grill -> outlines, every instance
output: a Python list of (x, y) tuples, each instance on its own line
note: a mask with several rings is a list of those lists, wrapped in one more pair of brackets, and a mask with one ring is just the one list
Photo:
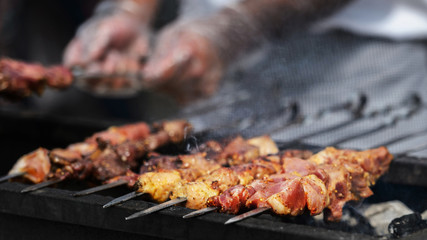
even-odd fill
[[(378, 234), (361, 212), (368, 207), (376, 204), (397, 200), (403, 203), (415, 212), (423, 212), (427, 207), (427, 151), (427, 147), (421, 139), (427, 136), (427, 131), (417, 129), (405, 130), (405, 126), (414, 125), (427, 111), (419, 95), (413, 94), (401, 101), (389, 103), (378, 109), (367, 109), (368, 96), (360, 93), (351, 95), (343, 101), (320, 108), (311, 113), (302, 113), (300, 103), (293, 101), (284, 101), (283, 105), (260, 108), (266, 104), (240, 93), (220, 100), (215, 97), (208, 101), (195, 104), (183, 111), (181, 116), (190, 120), (199, 132), (188, 139), (187, 147), (193, 147), (199, 142), (209, 138), (218, 138), (238, 134), (248, 137), (263, 134), (271, 134), (282, 148), (297, 148), (317, 151), (328, 145), (340, 147), (363, 148), (387, 145), (396, 156), (390, 167), (389, 172), (373, 187), (374, 195), (355, 206), (350, 204), (345, 207), (343, 220), (339, 223), (325, 223), (309, 216), (291, 217), (281, 217), (265, 214), (231, 225), (222, 224), (232, 216), (226, 214), (214, 213), (192, 219), (181, 219), (192, 210), (177, 206), (144, 217), (129, 221), (123, 220), (126, 216), (155, 204), (140, 198), (112, 208), (104, 209), (100, 206), (129, 191), (127, 189), (115, 188), (98, 194), (77, 198), (69, 196), (72, 192), (86, 188), (80, 184), (69, 182), (61, 183), (55, 188), (49, 188), (26, 194), (19, 193), (27, 185), (13, 182), (0, 184), (1, 237), (5, 239), (35, 236), (45, 239), (72, 238), (134, 239), (143, 237), (149, 239), (225, 239), (248, 238), (282, 239), (287, 236), (296, 239), (374, 239), (391, 237), (391, 234)], [(2, 163), (3, 175), (19, 156), (40, 146), (49, 148), (64, 147), (70, 143), (79, 141), (94, 132), (121, 122), (105, 122), (55, 117), (47, 115), (18, 113), (11, 111), (1, 111), (1, 145), (5, 154)], [(422, 227), (424, 222), (419, 221), (409, 227), (409, 232), (416, 231), (406, 238), (410, 239), (426, 239), (427, 230)], [(391, 137), (386, 137), (389, 130), (398, 131)], [(272, 99), (265, 99), (266, 103)]]

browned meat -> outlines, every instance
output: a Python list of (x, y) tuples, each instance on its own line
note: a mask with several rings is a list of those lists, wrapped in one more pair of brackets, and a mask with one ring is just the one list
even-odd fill
[(313, 154), (311, 151), (307, 150), (289, 149), (288, 149), (280, 152), (279, 155), (281, 155), (283, 157), (293, 158), (306, 159), (310, 158)]
[(146, 138), (150, 135), (150, 127), (146, 123), (140, 122), (142, 123), (129, 124), (117, 127), (111, 127), (104, 131), (97, 133), (90, 137), (85, 140), (86, 143), (97, 143), (100, 141), (107, 142), (111, 145), (115, 145), (120, 144), (126, 141), (135, 141), (142, 140)]
[(325, 221), (338, 221), (342, 215), (342, 209), (345, 203), (352, 200), (358, 200), (369, 193), (369, 184), (373, 183), (388, 166), (392, 157), (384, 147), (360, 152), (349, 150), (339, 150), (332, 148), (328, 148), (306, 160), (283, 157), (283, 173), (274, 175), (263, 181), (255, 181), (248, 186), (238, 185), (228, 189), (221, 194), (208, 199), (207, 206), (214, 206), (225, 212), (236, 213), (244, 208), (269, 207), (277, 214), (294, 215), (302, 214), (306, 208), (313, 214), (318, 214), (325, 210)]
[(183, 141), (183, 139), (184, 139), (192, 133), (193, 129), (192, 125), (187, 121), (185, 120), (176, 120), (172, 121), (166, 121), (159, 123), (154, 123), (153, 126), (155, 128), (159, 131), (163, 131), (167, 133), (170, 142), (175, 143), (179, 143)]
[(226, 163), (225, 159), (220, 161), (221, 160), (218, 160), (220, 155), (222, 152), (224, 147), (223, 144), (220, 143), (216, 141), (211, 140), (201, 144), (191, 152), (193, 154), (198, 152), (202, 152), (206, 153), (206, 158), (209, 159), (216, 159), (217, 162), (222, 165), (225, 165)]
[(9, 172), (9, 174), (25, 172), (24, 178), (32, 182), (37, 183), (41, 182), (45, 180), (51, 168), (51, 164), (48, 155), (48, 150), (43, 148), (39, 148), (32, 152), (21, 157), (15, 164)]
[(230, 165), (235, 165), (243, 163), (246, 163), (259, 157), (260, 156), (260, 152), (259, 148), (255, 146), (248, 143), (241, 137), (236, 137), (224, 148), (222, 153), (220, 154), (219, 159), (223, 160), (229, 164)]
[(67, 68), (60, 66), (55, 66), (48, 68), (46, 68), (38, 64), (31, 64), (5, 58), (0, 60), (0, 96), (3, 96), (12, 99), (20, 98), (29, 96), (33, 92), (39, 95), (43, 92), (46, 84), (52, 87), (59, 88), (65, 88), (72, 84), (72, 74)]
[(252, 138), (247, 140), (247, 143), (251, 145), (255, 146), (259, 148), (259, 152), (260, 156), (264, 156), (272, 154), (276, 154), (280, 151), (279, 150), (276, 144), (271, 138), (271, 137), (267, 135), (263, 135), (263, 136)]
[(175, 169), (157, 169), (156, 172), (147, 172), (139, 176), (137, 183), (135, 185), (139, 192), (149, 193), (152, 199), (159, 202), (164, 201), (169, 197), (172, 191), (186, 184), (186, 183), (194, 181), (201, 176), (213, 172), (220, 167), (220, 165), (211, 160), (206, 159), (204, 153), (198, 153), (190, 155), (180, 155), (177, 160), (171, 157), (158, 159), (161, 161), (152, 161), (156, 163), (159, 162), (167, 166), (171, 163), (163, 163), (171, 160), (173, 164), (179, 161), (179, 168)]
[(140, 174), (144, 174), (143, 173), (156, 171), (160, 169), (170, 170), (175, 169), (181, 168), (182, 162), (178, 157), (179, 156), (174, 156), (162, 155), (155, 153), (149, 153), (148, 158), (148, 160), (144, 161), (140, 169)]

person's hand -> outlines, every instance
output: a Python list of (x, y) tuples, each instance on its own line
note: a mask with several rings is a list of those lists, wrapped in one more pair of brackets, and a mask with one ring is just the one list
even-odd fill
[(151, 35), (150, 21), (156, 9), (157, 1), (153, 0), (130, 0), (112, 1), (104, 0), (97, 8), (94, 16), (85, 23), (79, 28), (75, 37), (68, 45), (64, 54), (63, 62), (68, 67), (77, 67), (84, 74), (76, 80), (78, 86), (99, 94), (115, 94), (121, 92), (118, 90), (128, 90), (134, 87), (137, 82), (134, 78), (124, 77), (138, 73), (142, 65), (142, 61), (148, 54)]
[(153, 88), (164, 92), (176, 98), (179, 102), (184, 103), (214, 93), (224, 72), (224, 64), (219, 56), (219, 52), (215, 42), (200, 30), (204, 28), (209, 28), (209, 22), (202, 23), (200, 22), (188, 22), (184, 23), (176, 23), (169, 26), (162, 31), (159, 36), (154, 50), (143, 70), (142, 73), (144, 83)]
[[(136, 18), (125, 13), (119, 13), (106, 16), (96, 16), (81, 26), (78, 31), (76, 36), (69, 44), (66, 49), (64, 56), (64, 64), (69, 67), (76, 66), (86, 67), (88, 64), (97, 62), (104, 68), (104, 61), (110, 61), (109, 54), (116, 54), (110, 52), (115, 52), (127, 55), (137, 59), (141, 56), (146, 56), (149, 45), (150, 32), (147, 27), (141, 27), (142, 23)], [(110, 72), (115, 70), (108, 67), (108, 62), (105, 70)]]

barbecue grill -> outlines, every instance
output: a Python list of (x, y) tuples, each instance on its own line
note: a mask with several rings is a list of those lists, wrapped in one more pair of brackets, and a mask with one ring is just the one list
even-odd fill
[[(263, 238), (282, 239), (286, 237), (297, 239), (375, 239), (392, 237), (392, 234), (378, 235), (361, 212), (367, 206), (394, 200), (399, 200), (415, 212), (423, 212), (427, 207), (427, 156), (422, 156), (422, 151), (427, 148), (418, 140), (418, 145), (404, 143), (423, 136), (425, 131), (404, 131), (389, 138), (378, 138), (373, 140), (371, 135), (385, 135), (388, 130), (411, 124), (427, 112), (419, 96), (414, 94), (401, 101), (390, 103), (381, 108), (363, 112), (368, 99), (363, 93), (353, 95), (341, 102), (319, 109), (311, 114), (302, 114), (299, 103), (291, 101), (278, 108), (266, 108), (264, 112), (256, 111), (246, 108), (249, 113), (233, 115), (233, 119), (225, 118), (208, 121), (213, 115), (220, 115), (224, 108), (208, 107), (209, 111), (204, 111), (206, 103), (194, 105), (182, 113), (195, 125), (199, 132), (187, 139), (186, 148), (194, 147), (197, 143), (210, 138), (220, 138), (240, 133), (246, 137), (262, 134), (272, 134), (282, 148), (297, 148), (318, 151), (324, 147), (316, 142), (316, 137), (323, 141), (322, 136), (330, 134), (326, 145), (358, 148), (351, 144), (364, 138), (373, 141), (369, 147), (373, 147), (380, 144), (388, 145), (396, 155), (387, 174), (373, 187), (374, 195), (355, 206), (349, 204), (345, 207), (343, 220), (339, 223), (331, 223), (327, 224), (305, 215), (297, 217), (280, 217), (267, 214), (263, 214), (232, 225), (222, 224), (232, 216), (226, 214), (214, 213), (191, 219), (183, 219), (182, 216), (192, 211), (178, 205), (144, 217), (125, 222), (124, 218), (137, 211), (156, 205), (143, 198), (135, 199), (110, 209), (103, 209), (102, 205), (127, 192), (125, 188), (116, 188), (96, 194), (78, 198), (69, 195), (88, 186), (71, 182), (60, 183), (54, 188), (48, 188), (27, 194), (19, 193), (27, 184), (12, 182), (0, 184), (1, 237), (5, 239), (35, 236), (45, 239), (56, 239), (60, 237), (66, 239), (101, 237), (107, 239), (134, 239), (143, 237), (149, 239), (208, 239)], [(11, 111), (1, 111), (1, 145), (5, 154), (1, 174), (5, 174), (19, 156), (41, 146), (49, 148), (62, 147), (82, 139), (113, 124), (120, 124), (120, 122), (104, 122), (64, 118), (38, 114), (27, 114)], [(426, 239), (427, 229), (423, 229), (425, 222), (419, 220), (408, 227), (406, 239)], [(245, 109), (253, 99), (238, 95), (228, 102), (230, 109)], [(341, 116), (331, 120), (331, 115)], [(328, 119), (328, 124), (318, 124)], [(355, 132), (351, 131), (352, 127), (359, 130)]]
[[(124, 221), (125, 217), (140, 210), (156, 205), (141, 197), (111, 208), (103, 209), (102, 205), (129, 191), (124, 188), (117, 188), (84, 197), (70, 197), (71, 193), (87, 188), (87, 185), (67, 181), (48, 188), (25, 194), (19, 192), (29, 185), (16, 182), (0, 183), (0, 239), (94, 239), (261, 239), (381, 239), (404, 235), (406, 239), (427, 239), (427, 231), (423, 221), (417, 221), (415, 214), (398, 221), (405, 226), (398, 227), (398, 234), (378, 234), (363, 213), (364, 208), (397, 200), (409, 207), (412, 211), (421, 213), (427, 209), (427, 120), (426, 96), (423, 92), (408, 94), (403, 87), (397, 92), (389, 91), (388, 83), (400, 82), (406, 78), (389, 70), (401, 66), (394, 63), (405, 64), (417, 70), (406, 74), (413, 83), (425, 78), (421, 69), (425, 69), (425, 53), (419, 50), (419, 44), (424, 50), (424, 42), (397, 46), (391, 43), (373, 39), (361, 39), (370, 46), (362, 59), (372, 59), (387, 52), (380, 66), (374, 64), (372, 71), (387, 72), (387, 76), (374, 75), (381, 81), (364, 87), (367, 92), (357, 92), (357, 81), (348, 76), (362, 75), (364, 68), (358, 69), (360, 58), (346, 58), (354, 52), (342, 50), (362, 48), (360, 39), (342, 33), (321, 37), (296, 34), (286, 44), (280, 43), (282, 50), (278, 57), (257, 65), (246, 77), (232, 76), (233, 81), (226, 81), (220, 92), (209, 100), (196, 102), (185, 108), (175, 117), (188, 119), (195, 127), (197, 134), (187, 139), (187, 147), (191, 148), (209, 138), (217, 139), (237, 134), (247, 137), (270, 133), (282, 148), (296, 148), (317, 151), (329, 145), (345, 148), (364, 149), (385, 145), (396, 155), (387, 174), (383, 176), (373, 188), (374, 195), (357, 205), (346, 204), (342, 222), (326, 224), (306, 215), (298, 217), (279, 217), (265, 213), (235, 224), (223, 225), (232, 215), (213, 213), (190, 219), (182, 219), (192, 211), (178, 205), (138, 219)], [(90, 120), (73, 116), (64, 117), (39, 113), (10, 111), (0, 108), (0, 147), (2, 155), (0, 175), (5, 175), (20, 156), (42, 146), (50, 149), (78, 142), (93, 133), (126, 122), (113, 120)], [(336, 82), (345, 81), (351, 82), (335, 88)], [(410, 52), (405, 60), (401, 61), (402, 52)], [(340, 62), (346, 62), (352, 69), (346, 69)], [(40, 105), (46, 103), (43, 98), (35, 101)], [(325, 81), (317, 81), (319, 76), (323, 77)], [(335, 52), (328, 56), (325, 52)], [(66, 95), (67, 102), (71, 95)]]

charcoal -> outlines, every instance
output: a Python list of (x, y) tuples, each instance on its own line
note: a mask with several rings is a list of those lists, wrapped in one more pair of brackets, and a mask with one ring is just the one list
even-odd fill
[(370, 205), (362, 210), (362, 214), (367, 218), (372, 227), (374, 227), (376, 235), (382, 236), (388, 234), (388, 225), (392, 220), (401, 216), (413, 213), (413, 211), (409, 209), (406, 205), (399, 201), (395, 200), (396, 201), (391, 201), (375, 204)]
[(420, 213), (414, 212), (416, 213), (409, 214), (395, 219), (389, 224), (388, 229), (391, 235), (396, 238), (403, 237), (408, 235), (414, 232), (418, 231), (422, 229), (427, 228), (427, 220), (423, 220)]

